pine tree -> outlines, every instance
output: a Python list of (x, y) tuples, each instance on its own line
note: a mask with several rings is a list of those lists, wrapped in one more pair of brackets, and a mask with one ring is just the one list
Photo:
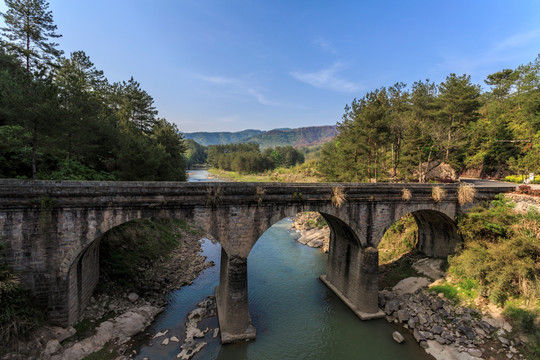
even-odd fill
[(4, 0), (8, 9), (6, 13), (2, 13), (6, 27), (1, 28), (3, 37), (7, 38), (3, 45), (12, 52), (21, 58), (25, 63), (27, 72), (44, 65), (51, 66), (53, 61), (62, 55), (62, 51), (57, 49), (58, 44), (49, 40), (62, 37), (55, 32), (58, 28), (53, 22), (52, 12), (48, 10), (49, 4), (43, 0)]

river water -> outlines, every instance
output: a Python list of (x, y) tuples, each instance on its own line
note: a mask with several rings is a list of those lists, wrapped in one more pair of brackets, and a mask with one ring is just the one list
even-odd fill
[[(361, 321), (317, 278), (325, 272), (327, 255), (316, 249), (310, 248), (295, 241), (296, 234), (290, 230), (292, 219), (284, 219), (267, 230), (256, 243), (248, 258), (248, 273), (249, 307), (253, 322), (257, 330), (257, 340), (233, 344), (221, 345), (219, 339), (213, 339), (210, 330), (204, 340), (209, 343), (191, 359), (253, 360), (268, 359), (321, 359), (432, 359), (419, 347), (411, 336), (401, 331), (406, 337), (405, 343), (397, 344), (392, 338), (393, 326), (384, 320)], [(187, 320), (187, 314), (206, 297), (214, 294), (214, 288), (219, 282), (220, 245), (202, 239), (203, 255), (207, 256), (207, 261), (212, 261), (217, 265), (207, 269), (191, 284), (169, 294), (169, 304), (151, 326), (149, 334), (169, 329), (168, 337), (175, 335), (182, 340), (184, 336), (184, 324)], [(175, 359), (180, 350), (180, 345), (174, 342), (166, 346), (161, 345), (162, 338), (147, 341), (135, 358), (155, 360)], [(217, 319), (213, 317), (202, 323), (199, 328), (208, 327), (212, 329), (218, 326)], [(189, 179), (205, 180), (205, 170), (199, 170)]]

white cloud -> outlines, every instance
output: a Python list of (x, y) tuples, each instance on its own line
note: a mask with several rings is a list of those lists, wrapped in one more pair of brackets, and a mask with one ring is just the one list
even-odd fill
[(318, 88), (327, 89), (340, 92), (356, 92), (360, 90), (361, 86), (354, 82), (349, 81), (340, 77), (338, 73), (345, 69), (344, 65), (338, 62), (331, 66), (312, 73), (304, 72), (292, 72), (289, 74), (298, 80)]
[(329, 52), (333, 54), (336, 54), (337, 52), (335, 48), (334, 48), (332, 44), (328, 39), (322, 38), (318, 38), (313, 41), (314, 44), (324, 50)]

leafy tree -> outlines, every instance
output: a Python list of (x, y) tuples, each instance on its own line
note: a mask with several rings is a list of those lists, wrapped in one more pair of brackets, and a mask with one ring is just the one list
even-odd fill
[(53, 21), (52, 12), (48, 11), (49, 3), (43, 0), (4, 0), (8, 10), (3, 14), (5, 25), (2, 29), (2, 34), (8, 41), (2, 43), (7, 48), (25, 61), (25, 66), (28, 73), (32, 70), (43, 66), (50, 67), (53, 61), (62, 55), (62, 51), (57, 49), (58, 44), (49, 40), (62, 36), (56, 33), (57, 27)]

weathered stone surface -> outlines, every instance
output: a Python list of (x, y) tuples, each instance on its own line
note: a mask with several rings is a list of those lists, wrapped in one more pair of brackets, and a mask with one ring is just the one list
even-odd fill
[(410, 277), (400, 281), (399, 283), (394, 286), (393, 291), (399, 294), (409, 293), (413, 293), (419, 289), (423, 287), (427, 287), (430, 283), (429, 279), (422, 277)]
[[(258, 184), (239, 183), (109, 182), (70, 182), (7, 180), (1, 179), (0, 184), (0, 238), (6, 242), (6, 258), (10, 266), (21, 275), (22, 284), (34, 293), (40, 305), (48, 310), (49, 319), (56, 324), (71, 325), (79, 319), (91, 296), (99, 276), (99, 237), (112, 228), (135, 219), (157, 217), (182, 219), (201, 228), (219, 241), (229, 259), (246, 259), (261, 234), (279, 219), (308, 209), (325, 214), (333, 235), (327, 269), (327, 280), (361, 311), (371, 314), (377, 313), (377, 276), (378, 254), (376, 248), (386, 229), (405, 214), (414, 212), (419, 231), (418, 250), (430, 256), (447, 256), (461, 239), (453, 220), (458, 210), (462, 210), (457, 201), (457, 185), (443, 185), (448, 196), (437, 204), (431, 197), (432, 184), (407, 184), (414, 195), (414, 202), (401, 199), (403, 184), (342, 184), (348, 199), (340, 208), (331, 203), (332, 184), (264, 184), (265, 196), (262, 202), (256, 196)], [(251, 327), (247, 303), (238, 297), (247, 283), (240, 279), (231, 289), (238, 276), (231, 268), (221, 266), (229, 272), (220, 274), (221, 303), (228, 308), (220, 312), (220, 322), (229, 323), (221, 314), (231, 312), (229, 319), (240, 319), (233, 332), (240, 336)], [(507, 188), (477, 188), (476, 201), (489, 200)], [(209, 198), (209, 194), (217, 194), (219, 189), (219, 201)], [(232, 315), (235, 311), (244, 315), (236, 317)], [(125, 328), (137, 326), (125, 323)], [(241, 271), (247, 276), (247, 267)]]

